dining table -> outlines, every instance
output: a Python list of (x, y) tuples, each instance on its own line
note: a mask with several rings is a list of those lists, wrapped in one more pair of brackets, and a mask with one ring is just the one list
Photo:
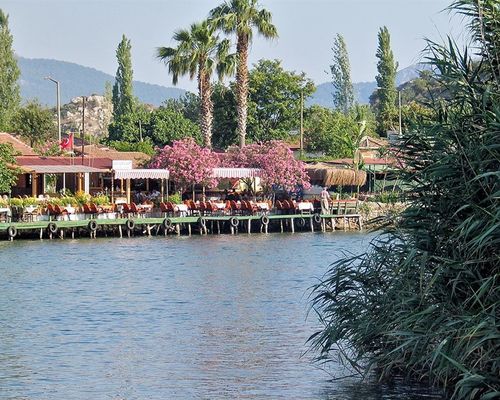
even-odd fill
[(299, 202), (298, 204), (297, 202), (296, 209), (301, 213), (312, 213), (314, 212), (314, 208), (313, 203), (307, 202)]
[(174, 206), (174, 210), (180, 214), (182, 216), (186, 216), (188, 212), (188, 206), (185, 204), (177, 204)]
[(10, 208), (6, 207), (2, 207), (1, 209), (0, 207), (0, 220), (3, 219), (5, 219), (6, 222), (10, 222), (11, 216), (11, 212)]

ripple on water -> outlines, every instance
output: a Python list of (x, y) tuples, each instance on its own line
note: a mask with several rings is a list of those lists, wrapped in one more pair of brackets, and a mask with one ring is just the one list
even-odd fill
[[(423, 388), (402, 383), (379, 385), (349, 381), (330, 381), (330, 376), (310, 363), (305, 342), (317, 325), (313, 317), (306, 320), (308, 309), (308, 290), (342, 252), (357, 252), (366, 248), (370, 239), (368, 235), (338, 233), (326, 235), (318, 234), (187, 237), (78, 240), (0, 243), (0, 398), (59, 399), (109, 398), (114, 399), (270, 399), (401, 399), (440, 398)], [(332, 365), (332, 373), (341, 373), (341, 366)]]

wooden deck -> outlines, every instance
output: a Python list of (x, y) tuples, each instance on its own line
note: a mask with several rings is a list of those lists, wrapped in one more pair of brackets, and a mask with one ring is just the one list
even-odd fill
[(292, 214), (288, 215), (274, 214), (273, 215), (229, 216), (198, 216), (131, 218), (71, 220), (0, 223), (0, 238), (11, 240), (22, 238), (45, 238), (84, 237), (111, 236), (154, 235), (209, 234), (266, 233), (273, 232), (320, 231), (324, 232), (339, 229), (345, 230), (362, 229), (362, 219), (360, 214)]

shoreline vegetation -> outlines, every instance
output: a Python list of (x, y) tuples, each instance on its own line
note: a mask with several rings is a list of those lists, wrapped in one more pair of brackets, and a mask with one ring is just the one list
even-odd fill
[(448, 95), (430, 103), (433, 113), (404, 134), (401, 151), (405, 166), (401, 174), (414, 183), (406, 195), (409, 202), (405, 210), (374, 239), (368, 252), (336, 262), (312, 291), (312, 306), (318, 312), (323, 328), (310, 337), (309, 342), (320, 363), (339, 359), (362, 376), (374, 373), (381, 380), (400, 374), (441, 387), (455, 400), (486, 400), (500, 398), (500, 206), (500, 10), (498, 1), (457, 0), (449, 8), (465, 18), (474, 44), (462, 51), (450, 38), (446, 46), (428, 42), (427, 60), (433, 68), (433, 78)]

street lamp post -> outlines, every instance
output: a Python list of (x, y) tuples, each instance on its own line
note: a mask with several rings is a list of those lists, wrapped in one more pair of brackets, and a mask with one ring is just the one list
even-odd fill
[(60, 82), (50, 77), (46, 77), (43, 79), (49, 80), (55, 83), (56, 84), (57, 94), (57, 108), (58, 126), (58, 139), (60, 144), (61, 142), (61, 122), (60, 103)]

